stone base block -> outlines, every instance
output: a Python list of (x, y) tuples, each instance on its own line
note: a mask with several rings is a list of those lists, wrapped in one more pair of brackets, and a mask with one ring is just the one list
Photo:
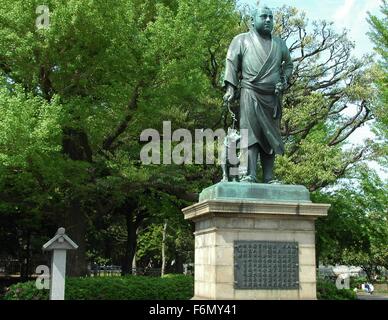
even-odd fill
[[(330, 205), (322, 204), (313, 204), (304, 197), (302, 202), (293, 201), (289, 202), (282, 201), (278, 202), (237, 200), (225, 199), (206, 200), (183, 210), (186, 219), (194, 220), (195, 226), (195, 294), (194, 299), (219, 299), (223, 300), (234, 299), (238, 300), (267, 299), (275, 300), (282, 299), (316, 299), (315, 227), (315, 219), (326, 216)], [(263, 277), (272, 278), (272, 273), (286, 274), (277, 270), (265, 273), (258, 256), (244, 257), (252, 264), (258, 264), (251, 270), (236, 257), (236, 245), (242, 241), (264, 243), (294, 243), (297, 247), (297, 252), (293, 258), (297, 257), (297, 268), (293, 270), (297, 277), (296, 285), (291, 289), (284, 288), (280, 285), (269, 288), (256, 288), (257, 280), (258, 276), (264, 284)], [(254, 288), (241, 289), (241, 283), (237, 281), (237, 273), (242, 269), (244, 281), (249, 278), (255, 284)], [(284, 263), (279, 266), (282, 270), (288, 270)], [(283, 251), (278, 251), (280, 258)], [(274, 257), (268, 256), (269, 262)], [(269, 279), (272, 284), (274, 279)], [(242, 276), (239, 274), (240, 281)]]

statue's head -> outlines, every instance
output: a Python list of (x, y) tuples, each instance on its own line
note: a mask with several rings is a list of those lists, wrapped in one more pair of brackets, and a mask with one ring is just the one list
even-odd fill
[(274, 27), (274, 19), (272, 11), (269, 7), (265, 6), (261, 7), (260, 7), (254, 12), (253, 19), (253, 25), (256, 30), (259, 34), (266, 35), (266, 36), (271, 35), (272, 32)]

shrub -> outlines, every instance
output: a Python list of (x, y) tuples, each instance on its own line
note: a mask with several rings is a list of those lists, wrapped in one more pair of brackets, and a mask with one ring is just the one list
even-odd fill
[(337, 289), (336, 285), (333, 282), (321, 279), (320, 278), (317, 282), (317, 296), (318, 300), (356, 300), (357, 296), (356, 293), (351, 290), (347, 289)]
[(364, 283), (368, 282), (368, 279), (365, 277), (351, 277), (350, 280), (350, 288), (361, 288), (361, 285)]
[[(178, 275), (167, 275), (162, 278), (139, 276), (113, 277), (66, 278), (66, 286), (65, 299), (68, 300), (189, 300), (193, 295), (194, 280), (192, 276)], [(35, 280), (23, 283), (18, 283), (9, 287), (3, 299), (8, 300), (48, 300), (48, 290), (38, 290), (35, 286)], [(319, 300), (352, 300), (356, 299), (356, 295), (353, 291), (344, 289), (342, 290), (337, 289), (334, 283), (330, 281), (320, 279), (317, 283), (317, 296)]]
[[(194, 281), (192, 276), (178, 275), (169, 275), (162, 278), (139, 276), (113, 277), (66, 278), (66, 284), (65, 299), (68, 300), (187, 300), (192, 298)], [(48, 300), (48, 290), (40, 290), (36, 289), (34, 280), (26, 283), (19, 283), (10, 287), (3, 298), (6, 300)]]
[(22, 282), (15, 284), (11, 285), (10, 287), (6, 289), (6, 292), (2, 299), (7, 300), (47, 300), (49, 295), (47, 290), (38, 290), (35, 285), (35, 281), (29, 281), (27, 282)]

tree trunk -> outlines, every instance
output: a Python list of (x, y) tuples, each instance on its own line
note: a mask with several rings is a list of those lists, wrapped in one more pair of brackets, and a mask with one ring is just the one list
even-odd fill
[(126, 214), (125, 219), (126, 217), (127, 235), (127, 241), (126, 243), (124, 259), (122, 263), (122, 275), (132, 274), (132, 263), (135, 255), (137, 242), (137, 231), (136, 233), (137, 228), (136, 224), (134, 220), (134, 211), (132, 210)]
[(161, 277), (163, 277), (165, 273), (166, 258), (165, 253), (165, 244), (166, 240), (167, 226), (167, 219), (164, 224), (163, 230), (162, 243), (162, 262), (161, 273)]
[(20, 273), (21, 281), (27, 281), (29, 277), (30, 273), (30, 247), (31, 233), (27, 230), (24, 234), (23, 240), (24, 244), (22, 246), (22, 253), (20, 261), (21, 263)]
[(66, 276), (79, 277), (86, 276), (88, 272), (87, 268), (86, 253), (86, 243), (85, 239), (86, 233), (86, 229), (84, 212), (82, 210), (78, 199), (73, 199), (72, 203), (67, 216), (67, 222), (65, 226), (66, 234), (79, 246), (77, 250), (69, 250), (67, 253), (67, 259)]
[(137, 271), (136, 256), (136, 250), (132, 261), (132, 273), (133, 275), (137, 275)]
[(175, 272), (179, 274), (183, 274), (184, 272), (183, 260), (182, 256), (178, 253), (177, 252), (175, 259)]
[(136, 199), (129, 198), (126, 203), (121, 210), (125, 216), (127, 229), (127, 240), (125, 248), (125, 253), (124, 258), (122, 262), (122, 275), (131, 274), (132, 272), (132, 264), (135, 257), (137, 246), (137, 238), (141, 225), (146, 217), (146, 212), (138, 207), (138, 203)]
[[(67, 258), (67, 269), (66, 274), (69, 276), (83, 276), (87, 275), (86, 252), (86, 222), (85, 215), (82, 209), (80, 199), (73, 197), (70, 202), (69, 210), (66, 216), (66, 222), (64, 226), (67, 233), (74, 242), (79, 246), (77, 250), (69, 250)], [(90, 147), (87, 134), (83, 130), (67, 127), (63, 128), (63, 136), (62, 140), (63, 152), (71, 159), (75, 161), (83, 161), (92, 163), (92, 151)], [(69, 189), (69, 193), (74, 193), (74, 190)]]

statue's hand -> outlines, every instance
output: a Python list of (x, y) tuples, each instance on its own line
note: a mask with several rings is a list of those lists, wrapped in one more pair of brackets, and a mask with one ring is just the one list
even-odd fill
[(285, 89), (285, 84), (281, 82), (278, 82), (275, 87), (275, 94), (277, 94), (277, 95), (282, 93)]
[(235, 90), (233, 86), (232, 85), (228, 85), (226, 90), (226, 94), (224, 95), (223, 100), (225, 103), (232, 102), (234, 100), (235, 96)]

